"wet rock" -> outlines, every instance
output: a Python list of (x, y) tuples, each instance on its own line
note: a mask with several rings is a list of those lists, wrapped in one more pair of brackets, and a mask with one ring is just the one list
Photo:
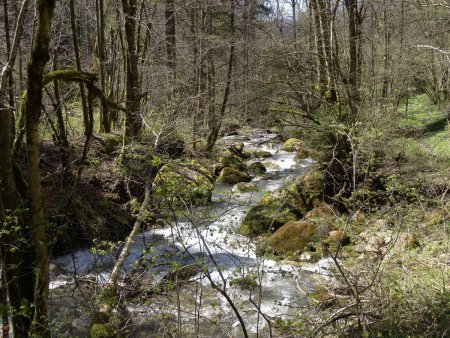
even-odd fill
[(250, 156), (256, 158), (267, 158), (272, 156), (272, 153), (268, 151), (260, 150), (250, 151), (249, 154)]
[(155, 204), (160, 207), (189, 204), (196, 205), (203, 205), (210, 202), (213, 189), (214, 189), (212, 173), (196, 161), (174, 161), (165, 165), (161, 168), (154, 181), (154, 186), (155, 190), (154, 197)]
[(230, 156), (220, 157), (218, 162), (222, 165), (223, 169), (224, 167), (228, 167), (241, 171), (245, 171), (247, 168), (247, 166), (240, 157), (232, 155), (228, 155)]
[(296, 220), (302, 216), (295, 208), (288, 204), (281, 204), (276, 201), (270, 201), (256, 205), (251, 208), (245, 217), (239, 230), (239, 233), (248, 236), (256, 236), (279, 229), (284, 223), (291, 221)]
[(242, 193), (259, 191), (258, 187), (254, 184), (245, 182), (240, 182), (236, 184), (232, 189), (233, 192), (240, 192)]
[(282, 145), (281, 150), (289, 152), (293, 152), (297, 151), (300, 146), (303, 145), (303, 141), (300, 140), (296, 138), (291, 138), (284, 142), (283, 147)]
[(277, 164), (273, 162), (266, 161), (261, 163), (263, 163), (263, 165), (267, 168), (265, 169), (278, 170), (280, 169), (280, 166)]
[(325, 229), (319, 224), (303, 220), (305, 221), (290, 221), (285, 224), (269, 237), (268, 242), (276, 254), (284, 256), (295, 254), (300, 254), (308, 243), (316, 241), (322, 237), (328, 228)]
[(260, 175), (265, 173), (267, 170), (263, 163), (259, 162), (252, 162), (248, 167), (248, 171), (256, 175)]
[(193, 277), (199, 273), (203, 270), (203, 267), (199, 264), (190, 264), (181, 267), (175, 271), (170, 272), (166, 274), (163, 278), (163, 280), (173, 282), (186, 281)]
[(231, 184), (236, 184), (242, 182), (250, 182), (252, 178), (248, 175), (238, 170), (234, 169), (230, 167), (225, 167), (221, 172), (219, 177), (216, 182), (218, 183)]
[(252, 290), (258, 287), (258, 284), (256, 280), (256, 276), (249, 276), (251, 275), (243, 277), (234, 279), (230, 281), (230, 286), (238, 286), (240, 289), (245, 290)]

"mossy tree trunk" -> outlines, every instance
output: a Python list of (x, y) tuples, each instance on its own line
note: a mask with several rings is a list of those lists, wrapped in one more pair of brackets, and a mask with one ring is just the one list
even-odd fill
[(37, 13), (37, 22), (30, 59), (27, 69), (28, 78), (27, 83), (27, 96), (24, 109), (26, 133), (29, 177), (30, 226), (31, 242), (34, 248), (35, 270), (34, 297), (34, 312), (32, 330), (33, 335), (41, 337), (50, 337), (47, 309), (47, 304), (49, 277), (48, 263), (49, 259), (45, 226), (41, 188), (40, 155), (40, 140), (39, 131), (42, 101), (43, 79), (45, 66), (49, 59), (49, 48), (51, 23), (56, 0), (38, 0), (36, 5)]
[(0, 109), (0, 229), (0, 254), (3, 264), (2, 279), (6, 287), (11, 313), (11, 321), (15, 337), (26, 337), (30, 329), (31, 322), (28, 310), (20, 307), (23, 305), (28, 305), (33, 303), (33, 289), (29, 286), (33, 286), (33, 262), (31, 256), (28, 240), (25, 236), (27, 232), (25, 228), (23, 214), (20, 210), (20, 201), (18, 192), (16, 187), (13, 169), (12, 136), (12, 115), (10, 109)]

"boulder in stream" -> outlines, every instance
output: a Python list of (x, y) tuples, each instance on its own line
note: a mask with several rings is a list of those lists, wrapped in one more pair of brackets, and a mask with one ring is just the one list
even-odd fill
[(304, 142), (299, 139), (295, 138), (291, 138), (284, 142), (284, 143), (282, 147), (281, 146), (281, 150), (289, 152), (296, 152), (303, 143)]
[(258, 187), (255, 184), (247, 182), (240, 182), (233, 186), (232, 191), (235, 192), (239, 192), (243, 193), (250, 192), (254, 192), (259, 191)]
[(240, 171), (230, 167), (226, 167), (222, 169), (222, 170), (219, 177), (216, 182), (219, 183), (230, 184), (234, 184), (232, 185), (242, 182), (250, 182), (252, 178), (248, 175)]
[(284, 224), (289, 221), (297, 220), (302, 215), (294, 208), (288, 204), (280, 204), (274, 201), (270, 201), (268, 202), (263, 202), (251, 208), (245, 217), (239, 230), (239, 233), (248, 236), (257, 236), (269, 232), (277, 230), (279, 228)]
[(220, 157), (218, 161), (222, 167), (230, 167), (237, 170), (241, 171), (245, 171), (247, 168), (247, 166), (240, 157), (233, 155), (230, 155), (226, 156)]
[(256, 175), (260, 175), (264, 174), (267, 170), (264, 164), (260, 162), (252, 162), (248, 167), (248, 171)]
[(268, 242), (276, 254), (284, 256), (303, 253), (308, 243), (314, 242), (326, 236), (329, 232), (329, 226), (325, 224), (320, 224), (305, 220), (299, 221), (290, 221), (285, 224), (269, 237)]

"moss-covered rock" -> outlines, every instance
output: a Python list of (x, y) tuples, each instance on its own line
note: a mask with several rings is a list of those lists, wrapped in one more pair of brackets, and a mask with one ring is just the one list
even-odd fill
[(267, 168), (265, 169), (278, 170), (280, 169), (280, 166), (277, 164), (273, 162), (267, 161), (263, 162), (262, 161), (263, 165)]
[(154, 200), (156, 205), (160, 207), (166, 207), (181, 206), (185, 204), (202, 205), (209, 203), (211, 199), (212, 192), (214, 188), (212, 173), (196, 161), (174, 161), (163, 166), (158, 173), (154, 181)]
[(247, 276), (239, 278), (234, 279), (230, 281), (230, 286), (238, 286), (240, 289), (245, 290), (252, 290), (258, 287), (258, 284), (256, 280), (256, 276), (252, 275), (247, 275)]
[(319, 204), (307, 213), (306, 212), (305, 218), (312, 219), (317, 219), (330, 218), (339, 215), (339, 212), (333, 206), (325, 204), (326, 203), (319, 203)]
[(112, 154), (119, 151), (122, 144), (122, 138), (120, 135), (112, 134), (103, 134), (101, 138), (101, 142), (103, 150), (106, 154)]
[(248, 171), (256, 175), (260, 175), (265, 173), (267, 170), (263, 163), (259, 162), (252, 162), (248, 167)]
[(296, 138), (291, 138), (284, 142), (284, 143), (282, 147), (281, 146), (281, 150), (289, 152), (294, 152), (298, 150), (299, 148), (303, 143), (302, 141)]
[(242, 192), (242, 193), (259, 191), (258, 187), (254, 184), (246, 182), (238, 182), (232, 189), (233, 191)]
[(228, 167), (241, 171), (245, 171), (247, 168), (247, 166), (240, 157), (231, 155), (228, 156), (220, 157), (218, 161), (222, 167)]
[(221, 172), (219, 177), (216, 182), (219, 183), (230, 184), (234, 184), (232, 185), (242, 182), (250, 182), (252, 178), (248, 175), (238, 170), (234, 169), (230, 167), (225, 167)]
[(322, 172), (315, 168), (309, 170), (288, 189), (290, 197), (291, 203), (304, 214), (311, 210), (318, 205), (323, 198), (323, 194), (325, 182), (325, 178)]
[(290, 205), (279, 203), (279, 201), (268, 201), (268, 202), (259, 204), (251, 208), (245, 217), (239, 230), (239, 233), (248, 236), (257, 236), (271, 231), (275, 231), (288, 221), (297, 220), (301, 215), (298, 211)]
[(268, 242), (276, 254), (285, 256), (295, 254), (300, 254), (308, 243), (317, 241), (321, 237), (327, 232), (328, 228), (325, 226), (327, 229), (313, 222), (304, 220), (302, 221), (290, 221), (285, 224), (269, 237)]
[(329, 247), (331, 251), (332, 252), (341, 246), (346, 246), (350, 244), (351, 242), (350, 237), (342, 230), (335, 230), (330, 232), (328, 237), (326, 241), (326, 243)]
[(90, 330), (88, 338), (108, 338), (115, 337), (114, 331), (109, 324), (93, 324)]

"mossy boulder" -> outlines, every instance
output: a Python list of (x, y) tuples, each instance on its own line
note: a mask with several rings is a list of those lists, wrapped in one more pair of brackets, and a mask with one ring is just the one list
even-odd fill
[(107, 133), (102, 135), (101, 139), (102, 149), (106, 154), (110, 154), (110, 155), (119, 151), (122, 144), (122, 136), (115, 134), (110, 133), (110, 134)]
[(290, 197), (291, 203), (299, 210), (304, 214), (311, 210), (318, 205), (323, 199), (323, 195), (325, 183), (325, 178), (323, 172), (314, 168), (309, 170), (292, 185), (288, 190)]
[(218, 163), (223, 167), (228, 167), (241, 171), (245, 171), (247, 168), (247, 166), (240, 157), (232, 155), (221, 157), (220, 157)]
[(111, 326), (111, 325), (100, 323), (96, 324), (93, 324), (90, 329), (89, 336), (87, 337), (92, 338), (107, 338), (116, 337), (115, 332), (115, 331)]
[(262, 161), (263, 165), (267, 168), (265, 169), (278, 170), (280, 169), (280, 166), (277, 164), (273, 162), (267, 161), (263, 162)]
[(240, 289), (245, 290), (252, 290), (257, 288), (258, 286), (255, 275), (250, 275), (243, 277), (234, 279), (230, 281), (230, 286), (238, 286)]
[(284, 204), (277, 201), (267, 201), (269, 202), (261, 203), (251, 208), (245, 217), (239, 230), (241, 234), (252, 237), (276, 230), (286, 223), (286, 222), (296, 220), (302, 216), (295, 208), (288, 204)]
[(239, 182), (231, 189), (236, 192), (240, 192), (243, 193), (250, 192), (254, 192), (259, 191), (258, 187), (254, 184), (247, 182)]
[(305, 220), (300, 221), (290, 221), (285, 224), (269, 237), (268, 242), (276, 254), (283, 256), (298, 254), (302, 253), (307, 245), (318, 240), (326, 234), (329, 230), (327, 225), (323, 225)]
[(332, 205), (328, 205), (324, 203), (319, 203), (319, 204), (307, 213), (306, 212), (305, 218), (312, 219), (316, 219), (331, 218), (335, 216), (338, 216), (339, 214), (338, 210), (333, 207)]
[(281, 150), (289, 152), (295, 152), (303, 145), (303, 141), (300, 140), (296, 138), (291, 138), (284, 142), (283, 147), (282, 145)]
[(204, 205), (210, 203), (212, 192), (214, 188), (212, 173), (196, 161), (191, 160), (189, 161), (174, 161), (163, 166), (158, 173), (154, 181), (154, 200), (156, 205), (160, 207), (168, 207), (188, 205)]
[(225, 167), (221, 172), (219, 177), (216, 182), (219, 183), (230, 184), (234, 184), (232, 185), (242, 182), (250, 182), (252, 178), (248, 175), (240, 171), (230, 167)]
[(330, 248), (331, 252), (332, 252), (341, 246), (346, 246), (350, 244), (351, 242), (350, 237), (342, 230), (334, 230), (329, 233), (328, 239), (327, 237), (326, 243)]
[(259, 175), (264, 174), (267, 170), (263, 163), (259, 162), (252, 162), (248, 167), (248, 171), (252, 173), (252, 174)]

